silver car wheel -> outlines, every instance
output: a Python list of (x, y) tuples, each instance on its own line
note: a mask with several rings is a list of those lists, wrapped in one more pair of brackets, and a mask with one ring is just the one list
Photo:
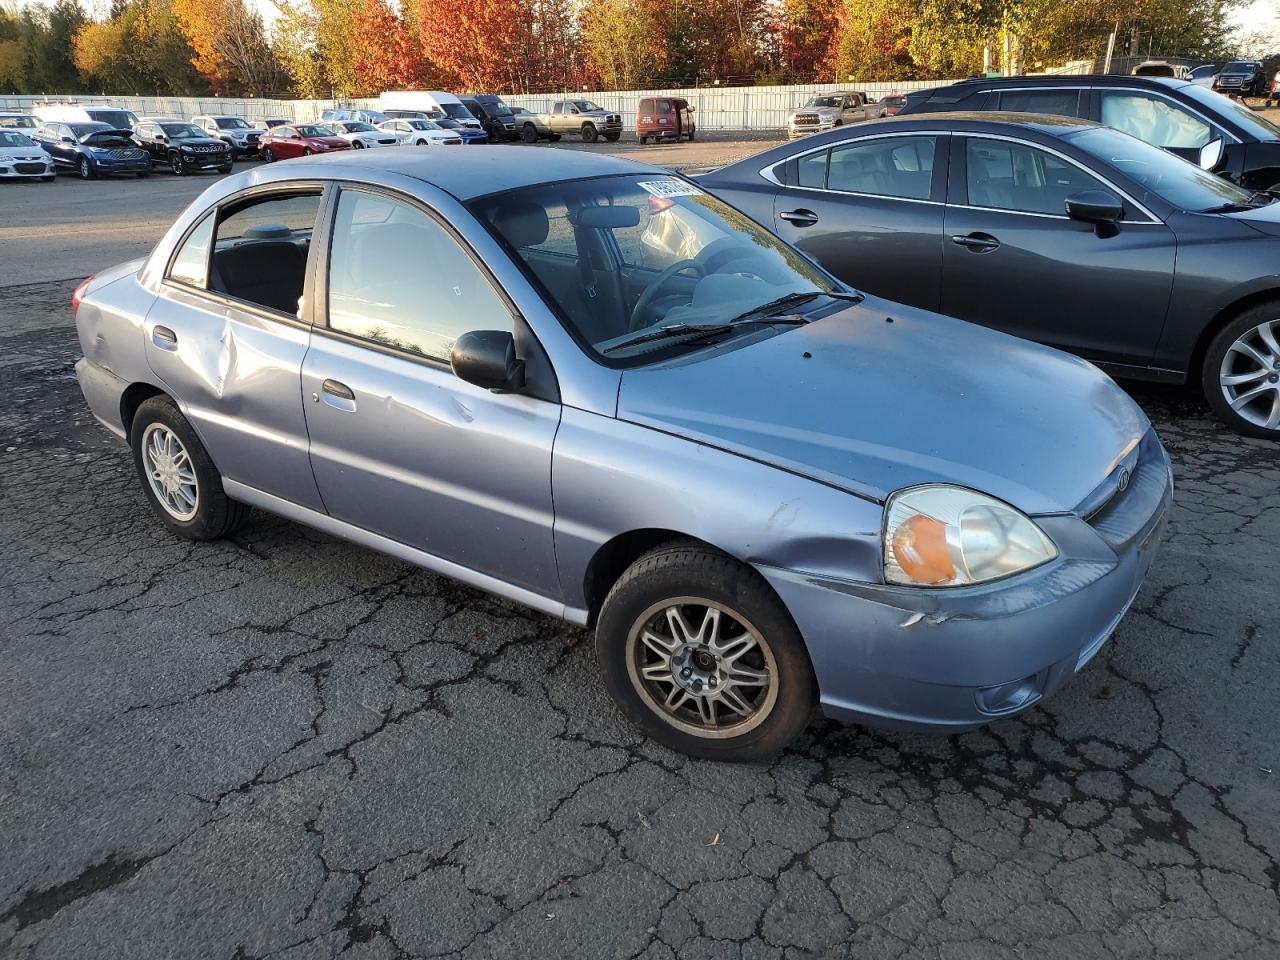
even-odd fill
[(195, 515), (199, 505), (199, 486), (189, 454), (177, 436), (164, 424), (152, 423), (145, 430), (142, 441), (142, 447), (149, 484), (153, 494), (169, 515), (179, 521), (190, 521)]
[(778, 694), (776, 659), (766, 639), (744, 617), (725, 606), (701, 597), (678, 597), (652, 605), (633, 625), (627, 640), (627, 668), (631, 682), (647, 706), (677, 729), (702, 738), (723, 739), (740, 736), (764, 723), (774, 708)]
[(1248, 422), (1266, 429), (1280, 429), (1280, 318), (1264, 322), (1245, 332), (1228, 348), (1221, 362), (1219, 377), (1223, 396), (1234, 412)]

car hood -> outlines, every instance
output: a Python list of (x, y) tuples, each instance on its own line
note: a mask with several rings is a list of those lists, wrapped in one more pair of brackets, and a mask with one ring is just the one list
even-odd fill
[(0, 148), (0, 161), (27, 160), (44, 160), (48, 157), (37, 144), (30, 147), (6, 147)]
[(1082, 359), (956, 320), (868, 297), (864, 304), (754, 343), (622, 373), (617, 417), (738, 453), (880, 501), (896, 490), (923, 483), (946, 482), (980, 490), (1032, 514), (1070, 512), (1091, 494), (1150, 425), (1140, 408), (1106, 375)]
[(348, 140), (338, 136), (328, 136), (324, 137), (319, 137), (301, 138), (309, 145), (323, 144), (332, 148), (350, 147), (350, 144)]
[(793, 114), (816, 114), (823, 117), (833, 117), (841, 113), (841, 109), (837, 107), (802, 107), (796, 109)]

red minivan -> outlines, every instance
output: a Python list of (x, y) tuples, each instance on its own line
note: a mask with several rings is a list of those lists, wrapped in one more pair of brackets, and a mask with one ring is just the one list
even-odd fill
[(660, 97), (650, 97), (639, 100), (636, 128), (641, 144), (647, 144), (651, 138), (656, 140), (688, 138), (691, 142), (695, 138), (696, 126), (692, 117), (694, 109), (684, 98)]

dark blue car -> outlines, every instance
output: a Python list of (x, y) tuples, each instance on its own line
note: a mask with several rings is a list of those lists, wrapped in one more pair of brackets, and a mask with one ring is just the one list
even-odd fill
[(93, 179), (102, 175), (128, 173), (145, 176), (151, 172), (150, 156), (132, 140), (132, 131), (117, 129), (107, 123), (93, 122), (80, 122), (72, 123), (52, 122), (44, 125), (33, 134), (33, 138), (51, 157), (56, 167), (74, 170), (84, 179)]
[(484, 130), (465, 126), (459, 121), (445, 117), (433, 118), (440, 127), (448, 129), (459, 135), (462, 139), (464, 146), (471, 145), (484, 144), (488, 142), (488, 136)]

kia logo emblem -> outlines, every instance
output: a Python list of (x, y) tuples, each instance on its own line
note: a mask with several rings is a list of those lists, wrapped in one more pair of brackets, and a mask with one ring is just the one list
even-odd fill
[(1122, 469), (1118, 475), (1117, 486), (1117, 492), (1122, 492), (1126, 491), (1130, 481), (1130, 471), (1127, 469)]

